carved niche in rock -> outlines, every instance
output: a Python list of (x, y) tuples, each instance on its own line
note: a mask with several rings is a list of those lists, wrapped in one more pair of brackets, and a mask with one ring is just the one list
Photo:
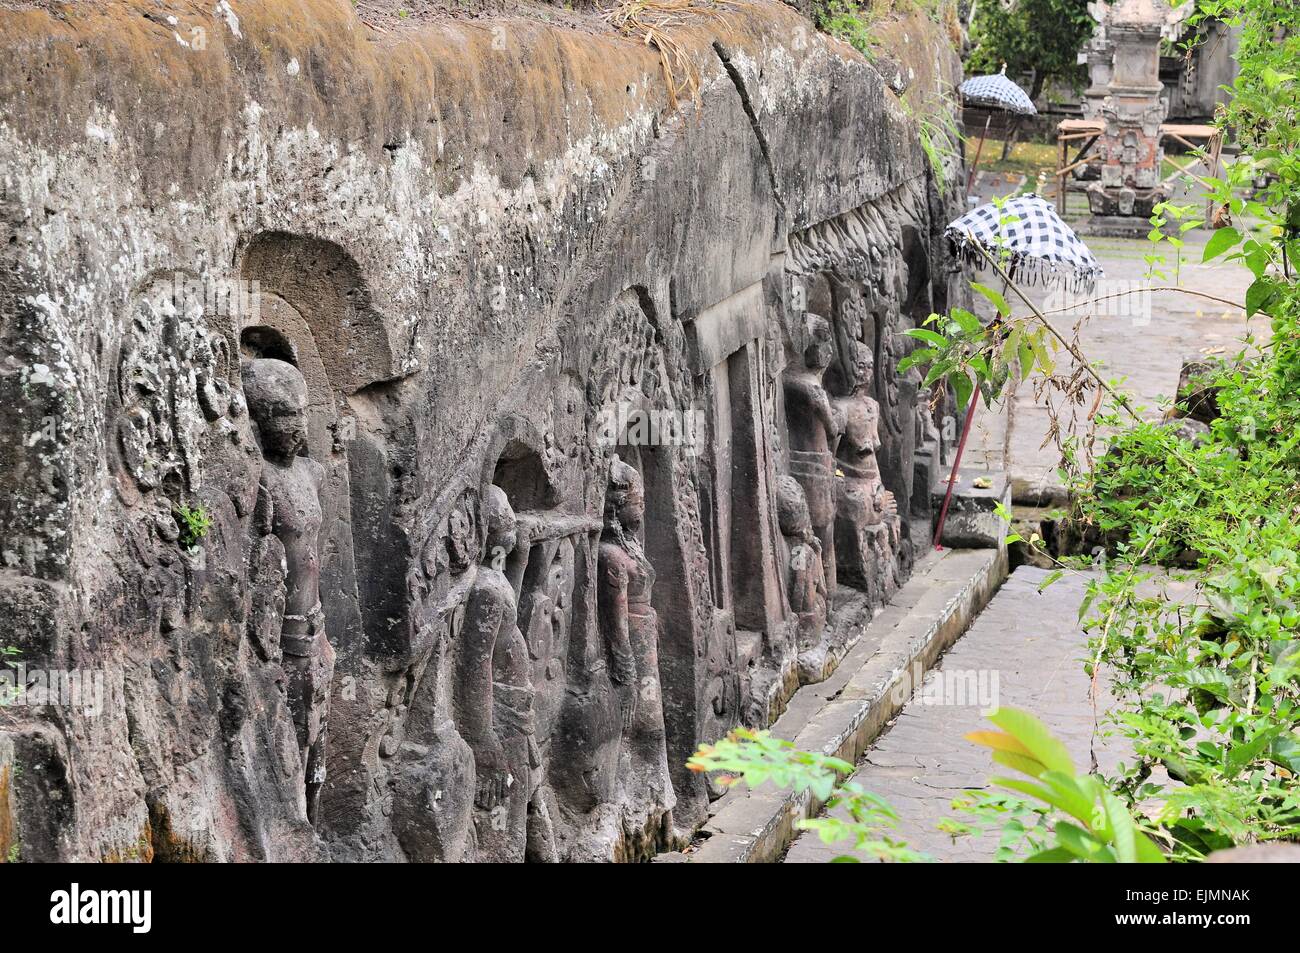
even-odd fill
[(574, 547), (571, 540), (562, 538), (544, 544), (537, 563), (540, 578), (526, 580), (522, 615), (525, 620), (530, 659), (532, 663), (539, 745), (543, 753), (547, 753), (564, 694), (565, 661), (568, 647), (574, 564)]
[(534, 862), (554, 862), (558, 860), (549, 786), (548, 770), (552, 760), (552, 746), (566, 693), (566, 666), (569, 650), (574, 580), (575, 547), (572, 538), (562, 537), (533, 544), (523, 588), (521, 611), (532, 669), (533, 697), (540, 767), (535, 776), (530, 804), (526, 858)]
[[(527, 673), (530, 679), (534, 730), (534, 762), (529, 769), (524, 794), (527, 808), (526, 835), (522, 858), (534, 862), (557, 862), (560, 858), (556, 822), (560, 812), (550, 770), (555, 760), (570, 760), (570, 738), (559, 738), (558, 726), (566, 703), (578, 548), (586, 547), (588, 535), (599, 527), (599, 522), (584, 516), (567, 514), (553, 508), (562, 499), (555, 482), (554, 456), (548, 456), (554, 441), (511, 418), (499, 425), (497, 439), (502, 446), (491, 474), (492, 486), (502, 491), (515, 516), (516, 542), (509, 556), (499, 549), (494, 554), (518, 596), (518, 624), (527, 648)], [(575, 746), (580, 748), (593, 739), (583, 739)]]
[[(846, 429), (835, 448), (837, 469), (835, 553), (839, 579), (828, 579), (833, 593), (836, 581), (866, 591), (873, 605), (891, 596), (910, 570), (913, 555), (908, 520), (915, 499), (922, 495), (914, 486), (919, 472), (925, 485), (937, 453), (926, 408), (918, 406), (918, 378), (914, 371), (900, 376), (898, 368), (909, 347), (903, 331), (917, 323), (916, 311), (929, 301), (930, 277), (917, 236), (928, 228), (928, 209), (918, 188), (904, 187), (860, 208), (791, 236), (787, 268), (797, 289), (808, 289), (802, 300), (795, 294), (792, 304), (829, 309), (838, 358), (825, 379), (835, 405), (846, 417)], [(797, 459), (792, 453), (790, 471), (798, 478)], [(816, 502), (810, 493), (808, 501), (816, 524)], [(791, 425), (796, 413), (786, 401)]]
[[(253, 522), (253, 575), (259, 584), (277, 583), (273, 595), (264, 590), (254, 595), (254, 641), (266, 658), (280, 656), (286, 673), (288, 702), (294, 720), (305, 773), (308, 816), (313, 822), (326, 768), (326, 736), (330, 690), (335, 656), (326, 633), (320, 599), (319, 537), (321, 525), (320, 493), (324, 479), (323, 466), (306, 456), (308, 396), (306, 382), (295, 366), (280, 360), (262, 358), (247, 362), (243, 368), (244, 391), (265, 460)], [(279, 574), (272, 569), (277, 558), (284, 569)], [(279, 632), (272, 628), (279, 621)]]

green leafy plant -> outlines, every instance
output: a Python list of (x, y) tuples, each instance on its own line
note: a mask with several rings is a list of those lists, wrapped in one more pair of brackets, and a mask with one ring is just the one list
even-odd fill
[(1004, 63), (1011, 74), (1018, 75), (1032, 72), (1034, 77), (1030, 92), (1031, 99), (1037, 99), (1047, 80), (1058, 79), (1079, 87), (1083, 73), (1078, 63), (1078, 54), (1092, 34), (1095, 24), (1087, 9), (1087, 0), (1018, 0), (1014, 3), (986, 2), (977, 4), (970, 32), (972, 47), (966, 61), (967, 73), (997, 73)]
[[(1205, 182), (1216, 211), (1202, 261), (1245, 266), (1253, 279), (1243, 303), (1175, 287), (1155, 290), (1203, 297), (1269, 318), (1272, 333), (1263, 341), (1247, 334), (1239, 351), (1216, 362), (1195, 385), (1214, 394), (1218, 417), (1197, 439), (1142, 408), (1096, 371), (1073, 339), (1047, 328), (1048, 318), (1019, 292), (996, 251), (985, 262), (1004, 282), (1003, 293), (976, 285), (998, 314), (987, 327), (962, 310), (930, 317), (908, 366), (928, 367), (927, 385), (949, 380), (960, 398), (978, 391), (995, 400), (1010, 373), (1033, 379), (1037, 394), (1061, 397), (1082, 416), (1065, 423), (1052, 414), (1048, 439), (1057, 442), (1071, 499), (1068, 521), (1073, 536), (1103, 558), (1057, 556), (1058, 574), (1085, 565), (1095, 570), (1078, 614), (1090, 636), (1089, 674), (1109, 681), (1116, 703), (1096, 727), (1121, 736), (1133, 754), (1108, 781), (1073, 779), (1101, 815), (1087, 816), (1052, 766), (1021, 739), (1045, 770), (1038, 775), (1029, 810), (1038, 813), (1050, 793), (1069, 819), (1051, 848), (1079, 857), (1131, 855), (1115, 798), (1133, 816), (1143, 804), (1146, 830), (1176, 860), (1199, 860), (1212, 850), (1252, 842), (1300, 838), (1300, 519), (1300, 290), (1293, 267), (1300, 250), (1300, 81), (1300, 7), (1288, 0), (1201, 0), (1196, 18), (1218, 18), (1240, 31), (1239, 74), (1219, 121), (1235, 133), (1241, 155)], [(1159, 249), (1167, 244), (1176, 254), (1171, 279), (1181, 280), (1182, 236), (1199, 222), (1192, 207), (1163, 202), (1152, 219), (1150, 275), (1169, 281)], [(1019, 806), (1003, 801), (970, 805), (969, 815), (1003, 826), (1008, 845), (1042, 842), (1039, 825)], [(1190, 412), (1186, 403), (1166, 409), (1175, 418)], [(1107, 434), (1103, 454), (1096, 456), (1097, 433)], [(953, 821), (954, 833), (974, 825)], [(1024, 317), (1007, 305), (1012, 295)]]
[(1046, 805), (1036, 805), (1016, 795), (995, 791), (977, 791), (970, 795), (953, 799), (950, 805), (954, 815), (938, 821), (937, 828), (955, 838), (993, 834), (999, 836), (993, 859), (997, 863), (1019, 862), (1048, 848), (1051, 836), (1049, 810)]
[(959, 111), (956, 101), (951, 95), (936, 95), (926, 101), (921, 108), (914, 107), (911, 96), (905, 94), (900, 101), (908, 115), (916, 121), (919, 140), (940, 190), (948, 184), (947, 168), (950, 162), (954, 162), (959, 155), (959, 148), (962, 138), (956, 124), (956, 117)]
[[(1175, 251), (1175, 271), (1173, 280), (1177, 285), (1181, 280), (1182, 251), (1185, 246), (1184, 234), (1204, 224), (1204, 220), (1193, 215), (1195, 205), (1179, 205), (1166, 201), (1153, 206), (1153, 213), (1149, 220), (1152, 227), (1147, 239), (1153, 244), (1168, 243)], [(1165, 257), (1153, 251), (1144, 256), (1148, 267), (1148, 280), (1155, 277), (1168, 281), (1170, 276), (1154, 266), (1166, 263)]]
[(192, 507), (185, 504), (180, 504), (174, 507), (174, 511), (180, 531), (179, 542), (185, 549), (191, 549), (197, 546), (206, 536), (212, 525), (212, 519), (206, 508), (199, 504)]
[(1039, 719), (1019, 709), (1002, 708), (988, 717), (1002, 731), (979, 731), (968, 734), (966, 739), (990, 749), (994, 761), (1030, 778), (994, 777), (992, 783), (1047, 806), (1043, 816), (1051, 822), (1052, 840), (1026, 858), (1025, 863), (1053, 862), (1164, 863), (1164, 856), (1158, 846), (1143, 832), (1141, 823), (1133, 818), (1126, 803), (1110, 791), (1097, 775), (1077, 773), (1066, 749)]
[(874, 57), (871, 26), (876, 17), (874, 5), (869, 3), (864, 6), (853, 0), (830, 0), (816, 12), (816, 22), (819, 29), (828, 34), (849, 44), (869, 59)]
[[(737, 729), (713, 745), (702, 745), (688, 761), (689, 769), (699, 772), (723, 772), (716, 780), (725, 787), (742, 782), (754, 789), (767, 782), (800, 793), (807, 792), (827, 806), (826, 816), (798, 821), (798, 828), (812, 830), (828, 845), (848, 841), (857, 853), (870, 859), (899, 862), (912, 862), (927, 859), (888, 833), (897, 827), (898, 816), (888, 802), (851, 781), (841, 782), (853, 769), (853, 765), (835, 757), (796, 750), (792, 743), (773, 737), (770, 732)], [(836, 862), (860, 862), (856, 855), (837, 856)]]

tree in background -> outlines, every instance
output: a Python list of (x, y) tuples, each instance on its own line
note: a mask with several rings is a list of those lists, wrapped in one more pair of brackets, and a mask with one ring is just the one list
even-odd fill
[(972, 48), (966, 62), (967, 75), (997, 73), (1005, 62), (1009, 74), (1018, 75), (1033, 72), (1034, 78), (1030, 95), (1036, 101), (1047, 79), (1059, 79), (1078, 86), (1084, 71), (1077, 61), (1077, 56), (1092, 35), (1095, 24), (1087, 9), (1087, 0), (977, 0), (971, 30)]

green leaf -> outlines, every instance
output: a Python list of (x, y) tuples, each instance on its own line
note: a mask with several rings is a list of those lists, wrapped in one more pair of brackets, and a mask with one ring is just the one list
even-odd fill
[(1091, 825), (1094, 805), (1098, 799), (1102, 789), (1094, 776), (1086, 775), (1079, 777), (1059, 771), (1045, 771), (1039, 780), (1051, 788), (1063, 801), (1067, 812), (1086, 825)]
[(1260, 757), (1263, 753), (1282, 732), (1284, 726), (1275, 724), (1262, 730), (1248, 742), (1233, 746), (1227, 753), (1226, 770), (1227, 777), (1232, 778)]
[(1077, 857), (1089, 862), (1115, 863), (1117, 859), (1108, 847), (1084, 829), (1065, 821), (1059, 821), (1055, 827), (1055, 833), (1062, 846)]
[(999, 292), (983, 284), (972, 282), (971, 287), (977, 292), (984, 296), (995, 308), (1000, 316), (1005, 317), (1010, 314), (1010, 309), (1003, 295)]
[(1070, 774), (1074, 773), (1072, 762), (1064, 746), (1054, 738), (1046, 725), (1030, 713), (1017, 709), (1004, 707), (988, 716), (990, 721), (1020, 741), (1040, 761), (1050, 770)]
[(1018, 353), (1021, 369), (1022, 377), (1028, 377), (1034, 365), (1035, 354), (1030, 334), (1025, 334), (1018, 344)]
[(994, 750), (991, 754), (993, 761), (1032, 777), (1037, 777), (1044, 771), (1044, 765), (1035, 758), (1026, 756), (1003, 750)]
[(1271, 744), (1269, 756), (1272, 761), (1295, 774), (1300, 774), (1300, 738), (1293, 732), (1286, 732), (1275, 738)]
[(967, 310), (960, 308), (954, 308), (951, 313), (951, 317), (966, 334), (974, 336), (982, 333), (983, 327), (977, 316)]
[(973, 390), (973, 385), (968, 376), (964, 373), (959, 373), (953, 377), (951, 382), (955, 393), (957, 407), (958, 411), (965, 410)]
[(1033, 352), (1039, 366), (1043, 373), (1050, 375), (1054, 369), (1054, 363), (1049, 355), (1041, 339), (1031, 335), (1030, 341)]
[(907, 355), (900, 360), (898, 366), (898, 374), (905, 374), (909, 369), (918, 364), (924, 364), (929, 362), (934, 359), (938, 352), (934, 349), (930, 348), (918, 348)]
[(1246, 313), (1248, 318), (1258, 312), (1271, 307), (1272, 299), (1278, 291), (1278, 284), (1268, 277), (1260, 277), (1249, 286), (1246, 295)]
[(1056, 847), (1037, 852), (1024, 859), (1024, 863), (1071, 863), (1076, 859), (1075, 855), (1063, 847)]
[(1286, 83), (1295, 78), (1293, 74), (1280, 72), (1269, 66), (1265, 66), (1261, 74), (1266, 86), (1270, 92), (1274, 92)]
[(1081, 622), (1083, 621), (1096, 598), (1097, 592), (1094, 590), (1087, 593), (1079, 608), (1077, 618)]
[(1207, 262), (1223, 254), (1240, 242), (1242, 237), (1239, 231), (1231, 225), (1214, 231), (1205, 247), (1202, 261)]
[(1234, 681), (1227, 673), (1219, 669), (1207, 667), (1183, 671), (1176, 676), (1176, 681), (1187, 686), (1202, 689), (1209, 692), (1221, 700), (1231, 702), (1236, 698)]
[(952, 368), (952, 362), (946, 359), (944, 360), (936, 361), (928, 370), (922, 384), (923, 389), (929, 388), (933, 383), (946, 375)]
[(1121, 863), (1137, 863), (1136, 831), (1133, 820), (1126, 807), (1110, 791), (1102, 791), (1102, 803), (1110, 830), (1110, 840), (1114, 847), (1117, 859)]
[(947, 348), (950, 342), (947, 338), (935, 332), (925, 328), (911, 328), (904, 331), (905, 335), (921, 340), (938, 348)]
[(1091, 823), (1094, 799), (1091, 793), (1083, 789), (1072, 776), (1058, 771), (1045, 771), (1038, 777), (1047, 794), (1037, 794), (1036, 796), (1086, 825)]
[(1135, 844), (1137, 855), (1137, 863), (1166, 863), (1166, 859), (1163, 853), (1156, 844), (1139, 830), (1135, 835)]

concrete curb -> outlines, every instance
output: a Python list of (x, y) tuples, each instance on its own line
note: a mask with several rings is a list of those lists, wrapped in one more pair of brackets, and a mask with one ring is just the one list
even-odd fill
[[(772, 727), (773, 734), (791, 741), (802, 750), (817, 751), (855, 763), (911, 695), (915, 665), (926, 671), (965, 631), (1007, 576), (1007, 556), (1004, 548), (980, 550), (947, 550), (922, 573), (915, 574), (887, 607), (882, 608), (831, 679), (796, 691), (784, 715)], [(795, 822), (816, 813), (822, 805), (808, 791), (798, 796), (768, 784), (754, 792), (742, 787), (730, 791), (712, 805), (710, 818), (700, 831), (708, 838), (690, 852), (659, 855), (656, 862), (729, 863), (761, 863), (777, 861), (796, 834)]]

